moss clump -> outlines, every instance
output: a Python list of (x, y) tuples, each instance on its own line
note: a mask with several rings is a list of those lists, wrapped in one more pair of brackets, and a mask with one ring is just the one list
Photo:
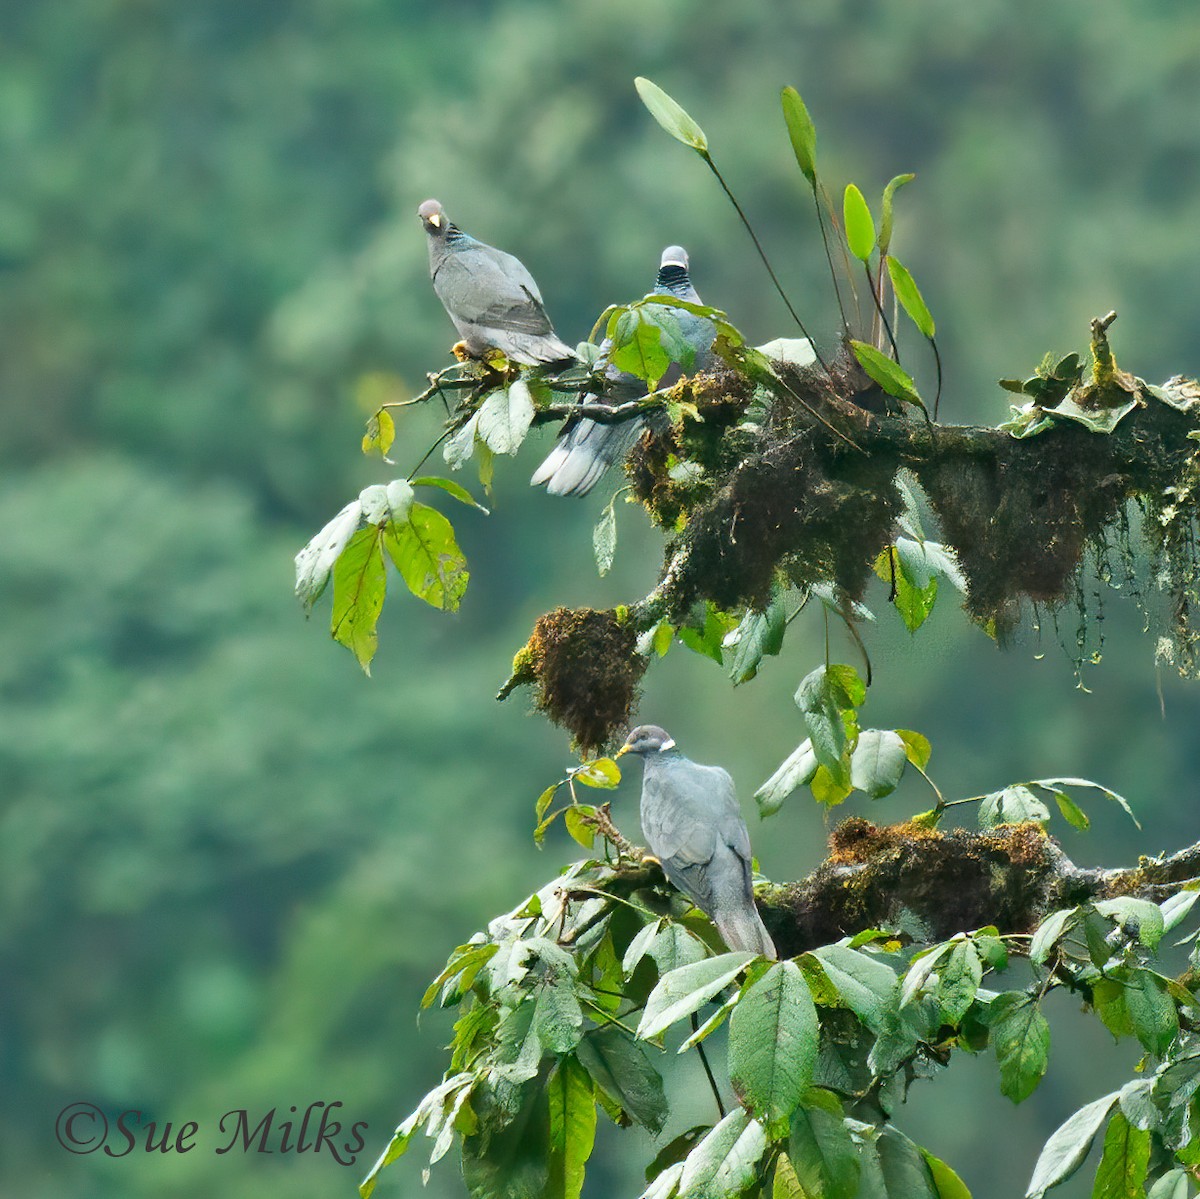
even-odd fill
[(550, 720), (569, 731), (578, 750), (589, 755), (605, 747), (628, 724), (637, 696), (637, 686), (646, 667), (646, 660), (636, 652), (635, 636), (629, 624), (621, 622), (613, 610), (559, 608), (538, 618), (528, 642), (514, 660), (514, 677), (518, 683), (529, 682), (535, 686), (535, 704)]

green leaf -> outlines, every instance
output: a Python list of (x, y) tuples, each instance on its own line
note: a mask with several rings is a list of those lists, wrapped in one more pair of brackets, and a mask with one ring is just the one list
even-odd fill
[(1189, 1189), (1187, 1172), (1179, 1167), (1165, 1172), (1149, 1189), (1147, 1199), (1188, 1199)]
[(552, 1053), (568, 1053), (576, 1047), (581, 1037), (582, 1013), (575, 989), (574, 981), (568, 977), (558, 976), (538, 986), (534, 1004), (530, 1031), (537, 1039), (542, 1048)]
[(912, 958), (905, 974), (899, 997), (899, 1007), (903, 1008), (919, 994), (933, 973), (938, 963), (953, 950), (957, 942), (948, 941), (938, 945), (932, 946)]
[[(884, 1125), (876, 1140), (875, 1146), (880, 1174), (882, 1178), (882, 1190), (887, 1199), (937, 1199), (938, 1195), (931, 1169), (922, 1150), (892, 1125)], [(867, 1194), (871, 1194), (869, 1173), (862, 1190)]]
[(488, 515), (489, 510), (474, 499), (466, 488), (452, 480), (434, 476), (422, 476), (409, 481), (412, 487), (423, 486), (431, 486), (441, 489), (459, 501)]
[(723, 1118), (691, 1152), (684, 1163), (679, 1186), (680, 1199), (730, 1199), (743, 1193), (754, 1179), (759, 1162), (766, 1148), (767, 1140), (763, 1126), (740, 1107)]
[(703, 943), (682, 925), (673, 921), (665, 924), (649, 942), (648, 952), (656, 964), (660, 977), (680, 968), (705, 959), (708, 952)]
[(924, 411), (925, 406), (910, 376), (894, 361), (869, 344), (851, 338), (850, 345), (853, 353), (867, 375), (887, 393)]
[(806, 1199), (806, 1194), (796, 1174), (787, 1152), (780, 1152), (776, 1158), (772, 1176), (770, 1199)]
[(543, 819), (558, 789), (562, 784), (558, 782), (551, 785), (544, 790), (538, 798), (535, 807), (535, 819), (540, 823)]
[(1085, 1159), (1095, 1136), (1117, 1100), (1118, 1092), (1112, 1092), (1077, 1111), (1055, 1131), (1046, 1143), (1038, 1159), (1025, 1199), (1039, 1199), (1049, 1189), (1065, 1181), (1074, 1174)]
[(736, 629), (726, 639), (726, 649), (730, 638), (735, 638), (736, 647), (730, 670), (730, 678), (735, 686), (753, 679), (764, 657), (777, 655), (782, 647), (787, 621), (786, 608), (781, 597), (777, 596), (772, 598), (765, 611), (761, 612), (750, 611), (745, 614)]
[(875, 800), (891, 793), (899, 783), (908, 761), (904, 742), (894, 730), (867, 729), (860, 733), (857, 744), (851, 754), (850, 767), (852, 785)]
[(563, 817), (565, 826), (570, 836), (579, 844), (585, 848), (589, 849), (593, 848), (595, 837), (595, 828), (584, 819), (585, 816), (595, 816), (595, 809), (592, 805), (570, 805), (564, 809)]
[(662, 976), (647, 1001), (637, 1032), (639, 1039), (648, 1039), (657, 1036), (679, 1020), (688, 1016), (731, 983), (755, 955), (743, 952), (722, 954), (673, 969)]
[(506, 389), (498, 390), (489, 395), (478, 410), (476, 432), (480, 441), (496, 454), (515, 455), (531, 426), (535, 413), (534, 403), (527, 384), (521, 379), (517, 379)]
[(893, 228), (893, 201), (895, 192), (901, 187), (913, 181), (915, 175), (911, 173), (905, 173), (892, 178), (886, 186), (883, 193), (881, 209), (881, 220), (878, 241), (878, 245), (881, 256), (886, 258), (889, 252)]
[(443, 444), (443, 459), (452, 470), (457, 470), (474, 454), (479, 418), (479, 414), (477, 410)]
[(842, 713), (857, 708), (858, 688), (854, 689), (852, 696), (848, 690), (848, 677), (841, 673), (848, 670), (861, 687), (857, 674), (850, 667), (821, 666), (803, 678), (794, 698), (805, 719), (813, 751), (819, 763), (824, 766), (838, 784), (849, 783), (849, 763), (845, 760), (849, 739)]
[(1057, 910), (1044, 918), (1035, 931), (1030, 947), (1030, 960), (1038, 965), (1044, 963), (1069, 926), (1079, 921), (1079, 908)]
[(383, 541), (389, 555), (411, 592), (434, 607), (446, 611), (456, 611), (470, 579), (465, 558), (456, 542), (453, 527), (448, 519), (435, 509), (419, 503), (413, 503), (406, 522), (391, 522), (385, 526)]
[(816, 1010), (802, 973), (793, 961), (782, 961), (772, 966), (766, 974), (742, 993), (730, 1018), (728, 1059), (729, 1079), (742, 1102), (762, 1121), (773, 1137), (783, 1133), (811, 1079), (818, 1046), (819, 1028)]
[(362, 440), (362, 452), (367, 455), (374, 451), (385, 457), (395, 438), (395, 424), (390, 412), (386, 408), (381, 408), (368, 420), (366, 432)]
[(939, 983), (937, 996), (943, 1020), (947, 1024), (957, 1027), (973, 1002), (982, 981), (982, 965), (977, 948), (971, 940), (965, 939), (956, 943), (939, 971)]
[(1029, 995), (1016, 991), (999, 994), (989, 1006), (986, 1020), (992, 1031), (992, 1039), (1000, 1069), (1000, 1088), (1002, 1093), (1015, 1103), (1020, 1103), (1036, 1089), (1047, 1069), (1051, 1030), (1037, 1005)]
[(719, 609), (710, 600), (705, 607), (704, 625), (699, 628), (694, 625), (685, 625), (679, 628), (678, 633), (679, 640), (692, 651), (711, 658), (719, 664), (723, 664), (723, 642), (733, 623), (733, 618)]
[(1086, 831), (1090, 826), (1090, 819), (1074, 801), (1064, 791), (1053, 791), (1052, 793), (1061, 814), (1072, 826), (1082, 831)]
[(684, 1162), (678, 1162), (668, 1166), (655, 1176), (652, 1182), (643, 1192), (639, 1199), (671, 1199), (678, 1194), (678, 1184), (684, 1168)]
[(1096, 790), (1113, 802), (1117, 803), (1128, 816), (1137, 828), (1142, 829), (1127, 800), (1122, 796), (1109, 788), (1086, 779), (1067, 777), (1061, 778), (1048, 778), (1033, 781), (1028, 785), (1042, 787), (1051, 791), (1064, 790), (1068, 788), (1084, 787)]
[(480, 1124), (478, 1134), (464, 1138), (462, 1149), (462, 1173), (467, 1189), (472, 1196), (486, 1196), (491, 1199), (540, 1199), (546, 1192), (549, 1157), (549, 1112), (545, 1085), (531, 1081), (518, 1090), (515, 1116), (485, 1090), (479, 1107)]
[(846, 186), (844, 194), (843, 213), (846, 238), (851, 254), (864, 263), (868, 261), (875, 247), (876, 233), (873, 219), (866, 201), (858, 187), (851, 183)]
[(587, 1071), (596, 1086), (635, 1121), (655, 1135), (661, 1132), (669, 1112), (661, 1077), (650, 1061), (643, 1047), (621, 1028), (611, 1025), (587, 1033), (578, 1045), (576, 1052), (579, 1062)]
[(1179, 1018), (1175, 1003), (1168, 993), (1164, 982), (1152, 971), (1142, 968), (1134, 968), (1126, 984), (1125, 1003), (1135, 1035), (1148, 1051), (1160, 1057), (1164, 1055), (1179, 1033)]
[(971, 1194), (965, 1183), (950, 1166), (923, 1148), (920, 1152), (931, 1174), (938, 1199), (971, 1199)]
[(800, 1186), (803, 1199), (853, 1199), (858, 1189), (860, 1167), (858, 1153), (845, 1124), (841, 1102), (831, 1091), (811, 1087), (804, 1095), (800, 1106), (793, 1115), (788, 1146), (791, 1168)]
[(823, 765), (819, 765), (814, 773), (809, 785), (813, 799), (824, 807), (831, 808), (840, 804), (848, 798), (853, 789), (848, 769), (839, 769), (836, 777)]
[(442, 972), (435, 978), (423, 995), (420, 1006), (425, 1009), (430, 1006), (443, 984), (466, 973), (470, 973), (470, 979), (458, 987), (460, 994), (468, 988), (481, 967), (498, 951), (498, 945), (494, 942), (460, 945), (451, 956)]
[(603, 757), (589, 761), (569, 772), (574, 780), (593, 788), (613, 789), (621, 782), (621, 770), (612, 758)]
[(362, 517), (361, 502), (356, 499), (347, 505), (313, 537), (295, 557), (296, 578), (295, 593), (309, 610), (323, 592), (334, 566), (358, 527)]
[(889, 275), (898, 301), (920, 332), (927, 338), (932, 340), (935, 336), (936, 328), (934, 320), (912, 275), (898, 259), (888, 256), (887, 263)]
[(591, 1077), (571, 1053), (562, 1058), (547, 1084), (550, 1139), (550, 1192), (557, 1199), (579, 1199), (582, 1189), (586, 1163), (593, 1149), (596, 1129), (596, 1108)]
[(1112, 1115), (1104, 1138), (1102, 1156), (1097, 1170), (1092, 1199), (1141, 1199), (1148, 1170), (1150, 1147), (1150, 1133), (1133, 1127), (1119, 1110)]
[(643, 77), (636, 77), (635, 86), (643, 103), (663, 129), (676, 139), (705, 156), (708, 151), (707, 139), (702, 129), (679, 104), (653, 82)]
[(1027, 786), (1018, 784), (985, 796), (980, 805), (978, 819), (981, 828), (991, 828), (1005, 823), (1042, 822), (1049, 820), (1049, 811)]
[(1140, 942), (1151, 950), (1156, 948), (1164, 933), (1165, 923), (1161, 909), (1150, 901), (1128, 896), (1120, 896), (1110, 899), (1097, 901), (1094, 906), (1097, 912), (1114, 921), (1137, 937)]
[(869, 1030), (877, 1034), (881, 1033), (890, 1017), (898, 1010), (898, 980), (894, 970), (876, 958), (841, 945), (832, 945), (816, 949), (809, 955), (819, 962), (828, 980), (844, 1003)]
[(1185, 890), (1170, 896), (1159, 905), (1164, 919), (1164, 933), (1171, 931), (1184, 921), (1190, 912), (1193, 906), (1200, 897), (1200, 891), (1194, 890)]
[(593, 547), (599, 575), (603, 578), (610, 570), (614, 561), (617, 539), (617, 527), (613, 502), (611, 500), (603, 511), (593, 531)]
[(781, 100), (784, 117), (795, 158), (803, 174), (815, 191), (817, 183), (816, 170), (816, 129), (807, 108), (795, 87), (787, 86), (782, 89)]
[(1161, 1116), (1153, 1101), (1151, 1080), (1142, 1078), (1130, 1081), (1123, 1086), (1119, 1094), (1120, 1109), (1130, 1124), (1139, 1129), (1150, 1130), (1157, 1128), (1161, 1121)]
[(376, 651), (378, 639), (376, 627), (386, 591), (386, 573), (382, 550), (384, 530), (372, 524), (353, 535), (334, 565), (333, 573), (334, 593), (331, 622), (331, 631), (334, 639), (351, 650), (365, 672), (369, 674), (370, 663)]
[(816, 772), (818, 764), (811, 740), (807, 738), (781, 765), (776, 771), (754, 794), (760, 816), (764, 818), (777, 812), (785, 799), (800, 786), (808, 783)]
[(609, 360), (612, 365), (645, 381), (649, 389), (653, 390), (671, 365), (672, 359), (663, 345), (660, 327), (641, 310), (632, 307), (621, 312), (616, 317)]
[(905, 746), (908, 760), (918, 769), (923, 771), (928, 765), (932, 753), (930, 741), (923, 735), (912, 730), (896, 729), (896, 733)]

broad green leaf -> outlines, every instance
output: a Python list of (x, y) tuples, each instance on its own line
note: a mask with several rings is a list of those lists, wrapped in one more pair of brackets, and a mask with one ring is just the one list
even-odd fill
[(543, 819), (561, 783), (555, 783), (545, 789), (538, 798), (535, 807), (535, 819), (540, 823)]
[(723, 664), (723, 643), (734, 622), (734, 618), (723, 612), (709, 601), (705, 606), (704, 626), (684, 625), (678, 629), (679, 640), (692, 651), (711, 658), (719, 664)]
[(451, 522), (437, 510), (415, 502), (405, 523), (392, 522), (385, 526), (383, 541), (394, 564), (412, 593), (434, 607), (447, 611), (456, 611), (470, 579), (465, 558), (457, 544)]
[(579, 844), (585, 848), (589, 849), (593, 847), (596, 833), (594, 827), (583, 818), (595, 815), (595, 808), (590, 805), (572, 805), (564, 809), (563, 817), (565, 826), (570, 836)]
[(928, 765), (932, 753), (930, 741), (923, 735), (912, 730), (899, 729), (894, 730), (905, 746), (908, 759), (918, 770), (924, 770)]
[(985, 796), (980, 805), (978, 819), (981, 828), (991, 828), (1001, 824), (1028, 822), (1046, 822), (1049, 818), (1049, 811), (1027, 786), (1018, 784)]
[(781, 98), (783, 112), (794, 154), (801, 171), (815, 190), (817, 184), (815, 155), (816, 151), (816, 129), (807, 108), (795, 87), (787, 86), (782, 89)]
[(806, 1195), (800, 1183), (787, 1152), (781, 1152), (776, 1159), (772, 1176), (770, 1199), (806, 1199)]
[(1052, 791), (1053, 795), (1061, 814), (1072, 826), (1082, 831), (1086, 831), (1090, 826), (1090, 819), (1076, 803), (1063, 791)]
[(1147, 1199), (1188, 1199), (1189, 1192), (1188, 1175), (1185, 1170), (1177, 1168), (1166, 1172), (1151, 1186), (1148, 1192)]
[(588, 761), (570, 772), (572, 779), (593, 788), (614, 789), (621, 781), (621, 770), (612, 758), (603, 757)]
[(878, 246), (882, 257), (886, 257), (889, 252), (893, 228), (893, 203), (895, 191), (914, 180), (915, 175), (911, 173), (905, 173), (892, 178), (886, 186), (882, 196), (880, 229), (878, 239)]
[(1050, 1039), (1049, 1026), (1032, 997), (1022, 992), (1006, 992), (997, 996), (989, 1006), (986, 1019), (992, 1031), (992, 1039), (1000, 1069), (1000, 1091), (1015, 1103), (1020, 1103), (1036, 1089), (1047, 1068)]
[(744, 1104), (761, 1120), (773, 1136), (782, 1134), (810, 1081), (818, 1047), (819, 1028), (816, 1010), (802, 973), (793, 961), (782, 961), (772, 966), (766, 974), (742, 993), (730, 1019), (728, 1059), (730, 1081)]
[(331, 631), (334, 639), (351, 650), (366, 674), (377, 647), (377, 621), (383, 605), (386, 588), (386, 573), (381, 545), (385, 533), (380, 527), (372, 525), (354, 534), (336, 562), (333, 571), (334, 595), (332, 608)]
[(907, 764), (906, 746), (894, 730), (867, 729), (862, 731), (851, 755), (850, 768), (852, 785), (875, 800), (891, 793), (898, 784)]
[(452, 480), (434, 476), (422, 476), (409, 481), (412, 487), (423, 486), (431, 486), (441, 489), (459, 501), (488, 515), (489, 510), (474, 499), (466, 488)]
[(496, 454), (515, 455), (531, 426), (535, 413), (534, 403), (527, 384), (518, 378), (508, 388), (495, 391), (485, 399), (478, 411), (476, 432), (480, 441)]
[(1097, 1169), (1093, 1191), (1093, 1199), (1141, 1199), (1148, 1170), (1150, 1147), (1150, 1133), (1132, 1126), (1119, 1109), (1111, 1117), (1104, 1139), (1101, 1160)]
[(928, 339), (933, 339), (936, 332), (935, 322), (912, 275), (904, 265), (896, 258), (889, 256), (887, 260), (888, 272), (898, 301), (920, 332)]
[(839, 769), (836, 777), (823, 765), (819, 765), (811, 778), (809, 785), (813, 799), (824, 807), (831, 808), (845, 801), (853, 790), (848, 769)]
[(903, 1008), (913, 1000), (920, 993), (941, 960), (954, 950), (957, 942), (949, 941), (934, 946), (912, 958), (905, 974), (899, 997), (899, 1007)]
[(599, 574), (603, 577), (610, 571), (614, 561), (617, 539), (617, 527), (614, 506), (611, 501), (603, 510), (599, 520), (593, 530), (593, 548)]
[(894, 361), (869, 344), (851, 338), (850, 344), (853, 353), (867, 375), (887, 393), (903, 401), (910, 403), (924, 411), (925, 406), (910, 376)]
[[(929, 1165), (920, 1147), (891, 1125), (885, 1125), (876, 1140), (875, 1147), (883, 1185), (882, 1190), (887, 1199), (938, 1199), (938, 1191)], [(863, 1189), (866, 1195), (871, 1194), (869, 1176)]]
[(839, 944), (816, 949), (809, 955), (819, 962), (828, 980), (844, 1003), (868, 1029), (877, 1034), (881, 1033), (888, 1019), (897, 1011), (899, 994), (897, 975), (889, 966), (876, 958)]
[(1107, 787), (1086, 779), (1069, 777), (1034, 780), (1028, 785), (1042, 787), (1051, 791), (1082, 787), (1096, 790), (1113, 802), (1117, 803), (1128, 816), (1137, 828), (1142, 828), (1128, 802), (1124, 797)]
[(531, 1032), (546, 1051), (559, 1054), (567, 1053), (575, 1048), (581, 1037), (582, 1014), (573, 979), (559, 976), (552, 981), (547, 981), (538, 988), (532, 1015)]
[(680, 1044), (677, 1053), (682, 1054), (703, 1041), (725, 1022), (731, 1012), (737, 1004), (738, 994), (734, 993), (722, 1004)]
[(1079, 910), (1075, 908), (1057, 910), (1045, 918), (1036, 929), (1030, 947), (1030, 960), (1037, 964), (1043, 964), (1070, 925), (1076, 923), (1079, 918)]
[(643, 1047), (621, 1028), (611, 1025), (587, 1032), (575, 1051), (579, 1062), (587, 1071), (596, 1086), (635, 1121), (656, 1136), (661, 1130), (669, 1112), (660, 1075), (649, 1059)]
[(731, 983), (755, 955), (742, 952), (723, 954), (682, 966), (663, 975), (648, 999), (637, 1032), (638, 1038), (647, 1039), (657, 1036), (679, 1020), (688, 1016)]
[(479, 968), (489, 960), (498, 951), (498, 945), (494, 942), (461, 945), (454, 951), (443, 970), (433, 981), (423, 995), (420, 1006), (425, 1009), (430, 1006), (443, 984), (467, 971), (471, 971), (473, 979)]
[(687, 965), (698, 962), (707, 957), (707, 948), (681, 924), (673, 921), (666, 923), (650, 941), (648, 951), (657, 966), (660, 977)]
[(1076, 1172), (1085, 1159), (1096, 1134), (1117, 1101), (1118, 1093), (1112, 1092), (1077, 1111), (1055, 1131), (1046, 1143), (1038, 1159), (1025, 1199), (1039, 1199), (1049, 1189), (1065, 1181)]
[(735, 637), (735, 649), (729, 675), (735, 686), (754, 678), (764, 657), (777, 655), (782, 647), (786, 626), (787, 615), (782, 597), (775, 596), (763, 612), (747, 612), (735, 630), (725, 640)]
[(679, 1186), (679, 1199), (730, 1199), (743, 1193), (754, 1179), (758, 1164), (766, 1148), (767, 1140), (765, 1130), (740, 1107), (723, 1118), (691, 1152), (684, 1163)]
[(671, 1199), (678, 1194), (678, 1184), (684, 1168), (684, 1162), (677, 1162), (667, 1167), (655, 1177), (641, 1195), (639, 1199)]
[(706, 136), (701, 128), (679, 104), (653, 82), (643, 77), (636, 77), (635, 86), (643, 103), (663, 129), (676, 139), (706, 156), (708, 149)]
[(788, 1146), (788, 1153), (792, 1170), (800, 1185), (804, 1199), (854, 1199), (859, 1183), (859, 1156), (845, 1123), (841, 1102), (831, 1091), (811, 1087), (804, 1095), (800, 1106), (793, 1115)]
[(1112, 978), (1099, 978), (1092, 986), (1092, 1005), (1101, 1021), (1116, 1039), (1133, 1035), (1133, 1029), (1126, 1004), (1126, 990), (1123, 983)]
[(390, 412), (382, 407), (368, 420), (366, 432), (362, 440), (362, 453), (368, 454), (375, 450), (384, 458), (395, 440), (395, 424)]
[(474, 453), (480, 413), (476, 412), (443, 443), (443, 459), (452, 470), (458, 470)]
[(637, 309), (628, 309), (618, 314), (612, 335), (613, 346), (609, 353), (609, 360), (612, 365), (645, 381), (649, 389), (654, 389), (671, 364), (672, 359), (663, 345), (659, 326)]
[(1126, 984), (1125, 1003), (1135, 1034), (1147, 1051), (1162, 1057), (1179, 1033), (1179, 1017), (1175, 1003), (1168, 993), (1164, 982), (1150, 970), (1135, 967)]
[(971, 1194), (965, 1183), (949, 1165), (922, 1147), (920, 1151), (931, 1174), (938, 1199), (971, 1199)]
[(843, 672), (848, 671), (860, 687), (862, 682), (851, 668), (839, 666), (821, 666), (803, 678), (794, 698), (805, 719), (813, 751), (817, 759), (839, 783), (849, 781), (848, 764), (844, 759), (848, 744), (848, 736), (842, 712), (855, 709), (862, 701), (858, 689)]
[(800, 786), (810, 781), (819, 765), (810, 739), (806, 739), (781, 765), (776, 771), (754, 794), (760, 816), (764, 818), (777, 812), (785, 799)]
[(586, 1163), (593, 1149), (596, 1125), (596, 1107), (591, 1076), (571, 1053), (560, 1060), (547, 1085), (551, 1155), (550, 1174), (552, 1192), (556, 1199), (579, 1199), (583, 1184)]
[(1200, 891), (1194, 890), (1188, 890), (1179, 892), (1169, 897), (1159, 905), (1164, 919), (1164, 933), (1172, 931), (1186, 919), (1196, 901), (1200, 898)]
[(851, 183), (846, 186), (844, 194), (843, 211), (844, 224), (847, 243), (852, 255), (864, 263), (868, 261), (875, 247), (876, 239), (876, 232), (872, 216), (866, 201), (858, 187)]
[(965, 939), (956, 943), (939, 971), (939, 982), (937, 996), (944, 1022), (956, 1028), (974, 1000), (982, 980), (982, 965), (977, 948), (971, 940)]
[(549, 1114), (546, 1089), (540, 1081), (529, 1081), (516, 1092), (515, 1116), (496, 1099), (479, 1103), (479, 1132), (464, 1139), (462, 1149), (462, 1173), (468, 1192), (474, 1196), (487, 1196), (491, 1199), (538, 1199), (546, 1194), (550, 1154), (549, 1135)]
[(313, 537), (295, 557), (296, 580), (295, 593), (302, 601), (306, 609), (310, 609), (323, 592), (335, 564), (358, 527), (362, 516), (361, 503), (356, 499), (347, 505)]
[(1094, 906), (1101, 915), (1113, 920), (1137, 937), (1141, 943), (1151, 950), (1156, 948), (1164, 933), (1165, 925), (1162, 910), (1153, 902), (1130, 896), (1120, 896), (1110, 899), (1097, 901)]
[(1119, 1094), (1119, 1102), (1120, 1108), (1125, 1117), (1133, 1127), (1145, 1130), (1151, 1130), (1157, 1127), (1161, 1121), (1161, 1116), (1153, 1101), (1152, 1092), (1152, 1083), (1150, 1079), (1135, 1079), (1123, 1086)]

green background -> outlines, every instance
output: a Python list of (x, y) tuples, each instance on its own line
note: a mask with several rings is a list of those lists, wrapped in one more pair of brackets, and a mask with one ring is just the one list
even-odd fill
[[(327, 599), (307, 623), (291, 595), (292, 554), (362, 486), (398, 474), (358, 454), (363, 421), (384, 391), (406, 394), (445, 361), (453, 330), (430, 291), (416, 204), (435, 194), (464, 229), (520, 255), (538, 279), (561, 335), (581, 339), (602, 307), (646, 291), (665, 243), (686, 245), (700, 292), (757, 341), (792, 333), (741, 228), (700, 161), (657, 129), (634, 95), (633, 76), (651, 76), (696, 116), (810, 327), (828, 344), (838, 327), (814, 223), (778, 111), (778, 86), (796, 84), (817, 118), (823, 174), (876, 196), (893, 173), (919, 175), (898, 197), (896, 246), (937, 315), (947, 374), (943, 419), (994, 423), (1008, 411), (996, 378), (1028, 373), (1045, 352), (1084, 349), (1089, 318), (1117, 308), (1114, 343), (1123, 365), (1153, 382), (1197, 368), (1200, 300), (1200, 12), (1190, 0), (1134, 5), (1114, 0), (881, 0), (743, 3), (342, 0), (61, 0), (0, 8), (0, 612), (0, 1177), (7, 1193), (41, 1196), (348, 1196), (395, 1124), (440, 1074), (447, 1021), (414, 1016), (419, 995), (452, 946), (549, 877), (575, 850), (557, 828), (540, 855), (530, 840), (534, 797), (570, 761), (565, 738), (513, 700), (491, 699), (536, 615), (557, 603), (602, 605), (638, 597), (653, 582), (659, 546), (640, 513), (622, 505), (616, 569), (596, 578), (589, 531), (607, 496), (559, 502), (525, 486), (549, 434), (497, 470), (493, 515), (451, 512), (474, 577), (460, 613), (449, 618), (392, 589), (371, 680), (327, 636)], [(934, 741), (933, 775), (949, 796), (1049, 774), (1090, 774), (1130, 796), (1145, 829), (1096, 801), (1091, 835), (1054, 826), (1077, 861), (1114, 864), (1196, 839), (1197, 689), (1156, 670), (1133, 604), (1106, 596), (1104, 658), (1081, 692), (1049, 619), (1000, 653), (949, 604), (912, 640), (878, 592), (870, 723), (918, 728)], [(956, 1167), (979, 1197), (1019, 1194), (1048, 1130), (1130, 1070), (1136, 1055), (1059, 1001), (1048, 1080), (1020, 1109), (998, 1096), (993, 1060), (961, 1061), (899, 1114), (902, 1128)], [(689, 755), (728, 766), (746, 798), (803, 736), (790, 692), (824, 654), (821, 625), (804, 617), (755, 683), (732, 692), (716, 667), (677, 648), (650, 673), (640, 714), (669, 727)], [(215, 1155), (221, 1113), (304, 1107), (334, 1100), (370, 1127), (357, 1166), (343, 1169), (325, 1154)], [(70, 1156), (53, 1139), (56, 1113), (77, 1099), (201, 1129), (193, 1153)], [(826, 823), (800, 795), (754, 838), (766, 874), (792, 878), (820, 860)], [(589, 1194), (638, 1194), (638, 1148), (602, 1136)], [(406, 473), (438, 431), (435, 412), (404, 419), (393, 456)], [(896, 821), (929, 802), (909, 783), (892, 799), (842, 808)], [(414, 1194), (420, 1166), (406, 1160), (387, 1172), (379, 1194)], [(433, 1198), (463, 1194), (452, 1157), (428, 1183)], [(616, 793), (617, 819), (635, 833), (636, 779)], [(1077, 615), (1063, 612), (1060, 638), (1073, 650)]]

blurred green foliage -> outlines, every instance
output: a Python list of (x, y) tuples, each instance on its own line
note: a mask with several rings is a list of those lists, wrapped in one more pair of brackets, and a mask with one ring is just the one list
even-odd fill
[[(900, 170), (919, 176), (897, 201), (895, 244), (940, 319), (948, 420), (997, 420), (1007, 407), (993, 380), (1084, 344), (1087, 319), (1115, 306), (1122, 362), (1150, 381), (1197, 368), (1200, 282), (1193, 255), (1200, 214), (1200, 14), (1189, 1), (1066, 0), (1052, 7), (978, 0), (747, 3), (343, 0), (157, 2), (150, 0), (19, 1), (0, 9), (0, 392), (7, 416), (0, 462), (0, 1176), (11, 1193), (79, 1196), (348, 1195), (397, 1120), (436, 1079), (445, 1027), (415, 1028), (414, 1004), (451, 947), (574, 855), (558, 830), (539, 857), (529, 838), (534, 798), (568, 760), (562, 738), (491, 695), (536, 614), (557, 603), (610, 603), (646, 589), (656, 540), (625, 510), (615, 569), (596, 580), (589, 532), (604, 501), (559, 504), (524, 487), (538, 447), (498, 471), (496, 512), (455, 520), (475, 585), (453, 618), (398, 597), (370, 681), (291, 600), (291, 554), (362, 485), (390, 477), (356, 449), (380, 383), (410, 391), (443, 362), (453, 333), (429, 289), (416, 203), (435, 194), (465, 229), (519, 254), (537, 276), (560, 333), (581, 338), (606, 304), (638, 296), (663, 244), (686, 244), (698, 286), (756, 341), (791, 332), (742, 232), (702, 166), (647, 118), (632, 77), (651, 76), (695, 113), (815, 334), (837, 330), (819, 238), (776, 105), (781, 82), (799, 86), (821, 128), (823, 172), (877, 191)], [(1147, 829), (1135, 846), (1116, 815), (1098, 814), (1090, 839), (1063, 838), (1079, 858), (1119, 861), (1193, 838), (1196, 696), (1164, 680), (1165, 718), (1136, 619), (1107, 620), (1106, 660), (1080, 695), (1050, 627), (1003, 656), (947, 611), (936, 617), (942, 652), (912, 646), (889, 612), (876, 636), (871, 722), (926, 731), (941, 786), (973, 794), (1016, 778), (1084, 772), (1131, 796)], [(1126, 1072), (1091, 1031), (1066, 1029), (1043, 1090), (1015, 1113), (963, 1071), (907, 1113), (914, 1137), (963, 1170), (977, 1196), (1009, 1194), (1058, 1120)], [(736, 694), (713, 665), (673, 653), (647, 691), (646, 718), (663, 715), (691, 756), (728, 765), (746, 797), (799, 740), (792, 691), (821, 655), (819, 623)], [(213, 1155), (216, 1119), (228, 1109), (305, 1106), (338, 1100), (371, 1130), (355, 1168), (318, 1156)], [(76, 1099), (203, 1127), (199, 1150), (188, 1155), (68, 1156), (51, 1137), (58, 1109)], [(795, 804), (762, 854), (764, 870), (783, 879), (820, 857), (821, 818)], [(433, 414), (402, 422), (393, 455), (407, 471), (438, 431)], [(603, 1144), (588, 1182), (597, 1196), (633, 1185)], [(430, 1196), (462, 1194), (453, 1168), (434, 1175)], [(397, 1166), (378, 1193), (407, 1193), (417, 1180)], [(635, 825), (629, 794), (618, 793), (617, 818)]]

